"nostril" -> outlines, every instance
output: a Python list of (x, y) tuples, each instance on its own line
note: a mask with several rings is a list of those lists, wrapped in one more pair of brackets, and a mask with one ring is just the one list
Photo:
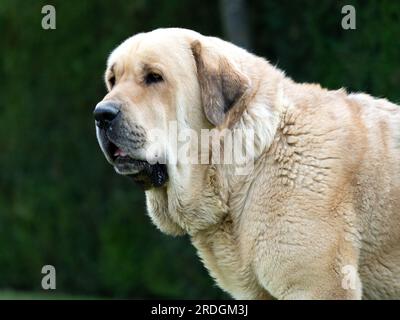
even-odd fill
[(94, 115), (95, 120), (100, 124), (100, 126), (104, 127), (104, 125), (108, 124), (113, 120), (115, 119), (119, 112), (119, 109), (115, 103), (109, 102), (100, 102), (96, 107), (93, 113)]

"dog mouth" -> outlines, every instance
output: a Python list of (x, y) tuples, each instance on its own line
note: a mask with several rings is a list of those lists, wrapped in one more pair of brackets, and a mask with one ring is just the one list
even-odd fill
[(139, 173), (144, 170), (149, 163), (146, 161), (135, 159), (131, 157), (124, 151), (116, 145), (114, 143), (110, 142), (111, 155), (112, 163), (117, 173), (124, 175), (134, 175)]
[(137, 159), (132, 157), (120, 147), (109, 139), (106, 135), (99, 135), (99, 141), (100, 145), (107, 159), (118, 174), (130, 177), (134, 181), (145, 190), (162, 187), (168, 180), (167, 168), (165, 164), (155, 163), (153, 164), (145, 160)]

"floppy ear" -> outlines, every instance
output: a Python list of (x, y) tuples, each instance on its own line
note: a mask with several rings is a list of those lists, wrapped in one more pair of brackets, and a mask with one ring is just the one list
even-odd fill
[(238, 120), (244, 109), (244, 104), (241, 99), (246, 91), (250, 86), (250, 82), (247, 76), (246, 76), (229, 62), (226, 58), (210, 51), (210, 49), (203, 47), (200, 41), (196, 40), (190, 45), (195, 59), (199, 84), (200, 86), (202, 102), (205, 114), (209, 122), (215, 126), (220, 126), (224, 124), (229, 127)]

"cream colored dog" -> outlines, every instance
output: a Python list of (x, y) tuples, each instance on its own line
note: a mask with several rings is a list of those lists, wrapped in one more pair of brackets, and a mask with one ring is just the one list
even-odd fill
[[(400, 107), (384, 99), (377, 99), (365, 94), (349, 94), (344, 90), (330, 91), (313, 84), (297, 84), (265, 60), (222, 40), (182, 29), (159, 29), (133, 36), (117, 47), (108, 60), (106, 81), (109, 92), (95, 110), (98, 140), (105, 156), (120, 174), (129, 175), (145, 187), (149, 214), (154, 224), (163, 232), (174, 235), (189, 234), (203, 262), (220, 287), (237, 299), (366, 299), (400, 298)], [(183, 164), (173, 150), (168, 138), (168, 123), (176, 121), (178, 132), (189, 128), (200, 134), (200, 129), (231, 129), (254, 132), (253, 168), (247, 175), (234, 175), (235, 164)], [(163, 139), (154, 135), (157, 130), (165, 133)]]

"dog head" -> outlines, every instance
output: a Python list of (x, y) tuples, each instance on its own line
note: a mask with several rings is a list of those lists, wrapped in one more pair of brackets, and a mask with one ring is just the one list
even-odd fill
[(243, 98), (250, 85), (250, 81), (237, 67), (235, 61), (226, 57), (217, 39), (202, 36), (196, 32), (180, 29), (159, 29), (152, 32), (135, 35), (124, 42), (113, 51), (108, 60), (105, 75), (105, 80), (108, 92), (102, 101), (97, 104), (94, 113), (99, 144), (108, 162), (113, 165), (117, 173), (131, 177), (148, 189), (165, 186), (168, 182), (168, 176), (173, 173), (180, 161), (175, 143), (171, 137), (170, 123), (175, 123), (178, 135), (183, 129), (190, 129), (200, 133), (200, 129), (221, 128), (230, 127), (237, 121), (244, 109)]

